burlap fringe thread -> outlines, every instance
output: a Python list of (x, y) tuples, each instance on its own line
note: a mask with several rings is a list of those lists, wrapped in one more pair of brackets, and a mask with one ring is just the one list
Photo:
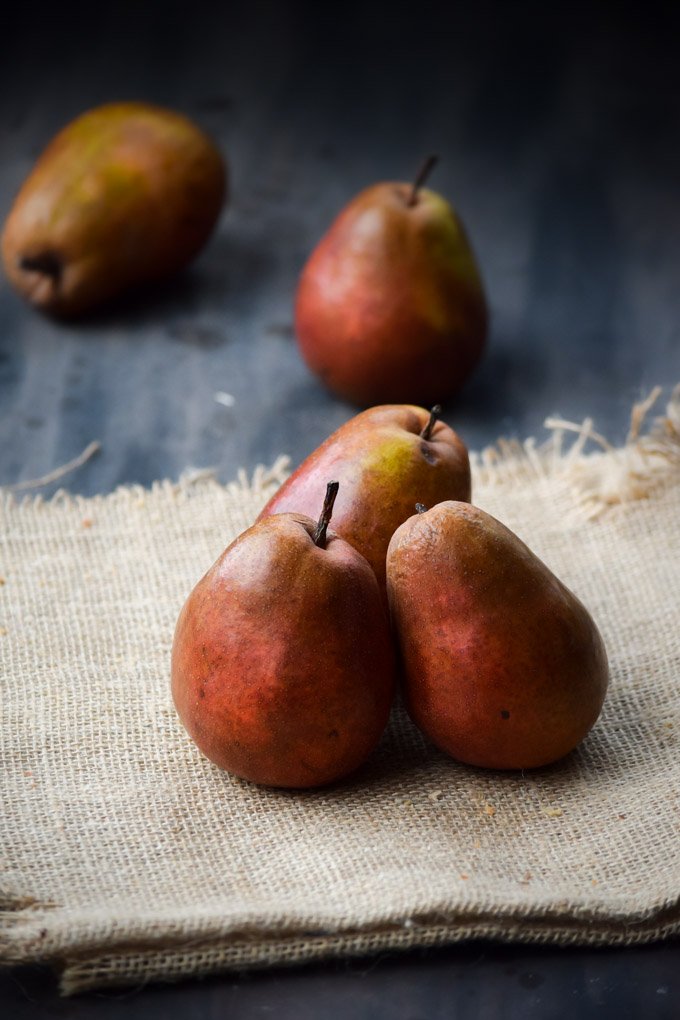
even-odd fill
[[(576, 499), (575, 507), (586, 518), (596, 518), (608, 508), (649, 497), (673, 477), (673, 468), (680, 468), (680, 383), (673, 390), (664, 415), (657, 417), (646, 432), (642, 431), (650, 411), (661, 395), (662, 387), (655, 387), (647, 397), (632, 408), (629, 433), (624, 446), (616, 447), (594, 430), (592, 418), (586, 418), (580, 425), (556, 418), (546, 418), (545, 425), (553, 434), (540, 446), (533, 437), (522, 442), (499, 439), (496, 445), (471, 455), (474, 477), (488, 485), (514, 480), (518, 482), (532, 478), (559, 478), (569, 485)], [(589, 441), (601, 449), (586, 453)], [(566, 438), (574, 433), (576, 437), (571, 446), (566, 446)]]
[[(648, 497), (673, 476), (672, 468), (680, 466), (680, 386), (679, 382), (673, 389), (664, 414), (655, 418), (647, 432), (642, 431), (650, 411), (662, 393), (662, 387), (656, 386), (646, 398), (633, 406), (628, 436), (623, 446), (615, 447), (593, 428), (593, 420), (587, 417), (579, 424), (559, 418), (548, 417), (543, 424), (552, 434), (542, 445), (532, 436), (523, 441), (499, 438), (494, 445), (470, 454), (473, 476), (486, 485), (540, 478), (560, 478), (568, 484), (576, 498), (576, 507), (586, 518), (595, 518), (608, 508)], [(260, 496), (281, 485), (289, 475), (290, 456), (280, 455), (269, 468), (258, 464), (250, 477), (244, 468), (239, 469), (235, 478), (224, 487), (232, 495)], [(45, 485), (79, 467), (94, 453), (101, 449), (100, 441), (92, 441), (82, 453), (67, 464), (31, 482), (0, 488), (0, 494), (13, 504), (17, 499), (15, 493), (24, 488)], [(218, 483), (215, 468), (187, 468), (176, 482), (165, 480), (152, 483), (151, 490), (170, 487), (181, 493), (201, 483)], [(59, 488), (49, 501), (79, 502), (81, 498)], [(38, 494), (18, 497), (21, 503), (42, 502), (44, 497)], [(127, 486), (120, 489), (138, 497), (145, 491), (143, 486)], [(591, 441), (600, 451), (587, 453), (586, 448)], [(106, 495), (87, 497), (93, 501), (105, 499)], [(566, 446), (566, 438), (574, 435), (572, 446)]]

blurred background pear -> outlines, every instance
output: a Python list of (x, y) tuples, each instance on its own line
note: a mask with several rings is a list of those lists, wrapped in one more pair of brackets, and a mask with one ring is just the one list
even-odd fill
[(226, 196), (227, 174), (224, 160), (213, 142), (190, 120), (178, 112), (139, 102), (106, 103), (85, 113), (66, 126), (45, 149), (17, 195), (2, 234), (2, 254), (7, 275), (18, 292), (41, 311), (60, 316), (74, 316), (87, 312), (132, 288), (169, 277), (185, 266), (205, 244), (218, 218)]

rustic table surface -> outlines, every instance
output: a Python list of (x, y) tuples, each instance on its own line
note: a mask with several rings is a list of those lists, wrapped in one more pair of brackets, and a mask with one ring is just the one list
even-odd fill
[[(658, 5), (453, 3), (436, 5), (244, 3), (168, 0), (164, 3), (50, 4), (37, 1), (0, 16), (0, 217), (5, 218), (16, 190), (50, 136), (81, 110), (115, 98), (140, 98), (178, 108), (213, 133), (229, 162), (232, 194), (214, 238), (189, 270), (169, 285), (77, 323), (55, 323), (33, 312), (0, 280), (0, 486), (39, 478), (99, 440), (101, 451), (78, 470), (36, 490), (48, 497), (60, 485), (83, 495), (110, 491), (118, 485), (178, 477), (188, 467), (212, 467), (223, 481), (285, 453), (296, 463), (357, 410), (326, 393), (296, 353), (291, 304), (301, 265), (335, 214), (361, 187), (381, 179), (409, 179), (429, 151), (442, 156), (430, 185), (454, 201), (467, 224), (484, 275), (493, 317), (486, 361), (443, 415), (475, 450), (502, 436), (544, 436), (545, 416), (593, 417), (596, 429), (614, 442), (624, 441), (631, 405), (660, 383), (667, 394), (680, 377), (680, 74), (677, 57), (678, 21)], [(1, 974), (0, 997), (13, 1017), (198, 1017), (359, 1018), (679, 1016), (680, 1012), (679, 944), (605, 950), (511, 947), (482, 942), (439, 951), (222, 978), (58, 1001), (53, 978), (38, 969)]]

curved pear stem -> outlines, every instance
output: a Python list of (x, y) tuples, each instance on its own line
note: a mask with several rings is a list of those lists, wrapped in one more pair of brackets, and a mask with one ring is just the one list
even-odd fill
[(339, 482), (335, 481), (329, 481), (327, 485), (326, 493), (321, 514), (317, 524), (313, 538), (314, 544), (321, 549), (326, 549), (326, 532), (331, 519), (334, 504), (339, 487)]
[(428, 421), (420, 433), (420, 438), (429, 441), (431, 437), (432, 430), (442, 412), (442, 407), (438, 403), (431, 408)]
[(411, 207), (416, 205), (418, 198), (418, 191), (423, 186), (439, 159), (439, 155), (431, 154), (426, 159), (422, 165), (413, 183), (411, 192), (407, 201), (407, 205)]
[(415, 506), (416, 511), (418, 514), (422, 514), (428, 512), (428, 507), (421, 503), (416, 503)]

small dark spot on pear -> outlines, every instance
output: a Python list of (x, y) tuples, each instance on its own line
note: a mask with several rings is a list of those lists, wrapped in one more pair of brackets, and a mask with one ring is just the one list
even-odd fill
[(202, 688), (200, 688), (199, 691), (199, 696), (201, 699), (205, 698), (205, 690)]
[(502, 718), (506, 720), (510, 718), (510, 712), (507, 710), (501, 710), (500, 714)]
[(332, 729), (328, 734), (329, 739), (330, 738), (336, 738), (340, 735), (339, 734), (337, 729)]

